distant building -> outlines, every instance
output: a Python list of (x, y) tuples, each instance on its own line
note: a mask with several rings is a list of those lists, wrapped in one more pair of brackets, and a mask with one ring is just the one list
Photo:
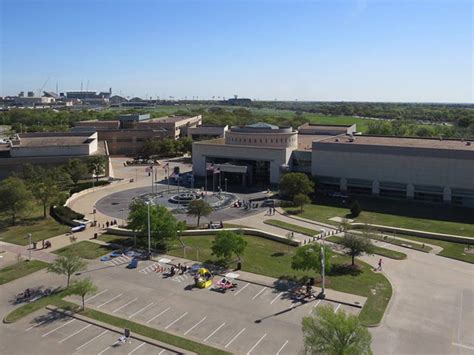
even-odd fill
[(137, 124), (137, 128), (164, 129), (168, 132), (168, 137), (176, 139), (188, 135), (188, 129), (191, 128), (197, 127), (202, 125), (202, 118), (201, 114), (196, 116), (171, 116), (153, 119), (146, 121), (141, 121)]
[(109, 155), (106, 142), (98, 142), (98, 136), (96, 132), (62, 132), (58, 133), (34, 133), (16, 134), (7, 144), (0, 144), (0, 179), (5, 178), (15, 171), (19, 173), (25, 164), (31, 164), (45, 166), (56, 166), (65, 164), (71, 159), (86, 159), (93, 155), (103, 155), (108, 157)]

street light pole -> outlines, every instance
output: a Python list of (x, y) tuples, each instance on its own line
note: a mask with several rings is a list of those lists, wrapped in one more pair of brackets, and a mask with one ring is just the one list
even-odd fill
[(225, 178), (225, 192), (229, 191), (227, 189), (227, 178)]
[(149, 200), (147, 204), (148, 210), (147, 208), (148, 212), (148, 253), (151, 254), (151, 233), (150, 216), (150, 202)]
[(320, 293), (321, 298), (325, 298), (325, 258), (324, 245), (321, 245), (321, 266), (322, 282), (322, 286), (321, 295)]
[(29, 243), (29, 261), (31, 261), (31, 251), (32, 245), (31, 247), (32, 241), (32, 234), (30, 233), (28, 233)]

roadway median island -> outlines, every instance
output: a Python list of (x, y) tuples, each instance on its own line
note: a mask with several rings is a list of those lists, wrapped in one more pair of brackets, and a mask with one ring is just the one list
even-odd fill
[[(403, 253), (374, 245), (372, 247), (373, 249), (373, 253), (382, 256), (398, 260), (402, 260), (407, 258), (407, 255)], [(331, 236), (324, 239), (326, 240), (337, 244), (341, 244), (343, 238), (338, 236)]]
[(284, 229), (294, 232), (313, 237), (314, 236), (320, 233), (319, 231), (289, 223), (273, 219), (268, 219), (264, 221), (264, 223), (269, 225)]

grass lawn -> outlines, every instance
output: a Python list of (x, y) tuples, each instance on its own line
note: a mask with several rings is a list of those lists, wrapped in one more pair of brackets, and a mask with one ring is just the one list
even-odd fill
[(309, 219), (335, 225), (339, 224), (328, 219), (332, 217), (350, 218), (360, 223), (367, 223), (391, 226), (402, 228), (413, 229), (431, 232), (466, 236), (470, 237), (474, 236), (474, 209), (469, 209), (432, 205), (424, 205), (415, 203), (408, 201), (393, 201), (381, 199), (377, 199), (357, 198), (362, 208), (362, 213), (356, 218), (351, 218), (348, 214), (350, 213), (348, 204), (343, 204), (340, 200), (325, 198), (320, 198), (321, 204), (313, 204), (305, 206), (305, 210), (299, 214), (299, 209), (294, 207), (286, 208), (287, 212)]
[(268, 219), (264, 221), (264, 223), (270, 225), (284, 229), (295, 232), (310, 236), (314, 236), (320, 233), (316, 230), (303, 227), (293, 224), (284, 222), (282, 221), (272, 219)]
[[(388, 280), (380, 273), (374, 273), (371, 266), (358, 260), (359, 272), (347, 269), (345, 265), (350, 264), (350, 257), (334, 255), (332, 259), (333, 270), (327, 277), (327, 287), (335, 290), (359, 295), (367, 297), (367, 302), (359, 316), (364, 325), (373, 325), (380, 322), (392, 293), (392, 289)], [(291, 258), (296, 248), (284, 244), (258, 237), (245, 235), (244, 237), (248, 244), (243, 256), (242, 269), (245, 271), (277, 278), (295, 278), (315, 276), (313, 272), (296, 271), (291, 268)], [(186, 236), (181, 238), (186, 246), (186, 256), (177, 241), (167, 253), (179, 257), (184, 257), (202, 262), (215, 259), (211, 254), (211, 246), (215, 236)]]
[[(465, 249), (468, 246), (464, 244), (445, 241), (434, 239), (418, 237), (414, 236), (400, 235), (401, 238), (413, 240), (414, 241), (436, 245), (442, 247), (443, 249), (438, 255), (474, 264), (474, 253), (465, 253)], [(474, 245), (471, 245), (471, 249), (474, 249)]]
[(44, 297), (36, 301), (22, 305), (11, 312), (4, 318), (4, 322), (10, 323), (14, 322), (36, 311), (45, 307), (50, 304), (55, 305), (64, 309), (69, 309), (74, 310), (78, 307), (68, 302), (61, 299), (67, 295), (64, 290), (53, 294), (50, 296)]
[(109, 234), (103, 234), (98, 237), (98, 239), (103, 241), (107, 243), (115, 244), (128, 245), (133, 245), (133, 237), (125, 236), (121, 236)]
[(21, 245), (28, 245), (27, 233), (32, 233), (32, 241), (39, 241), (63, 234), (69, 231), (70, 227), (57, 223), (52, 217), (47, 217), (46, 219), (38, 218), (20, 221), (18, 225), (14, 226), (11, 226), (0, 229), (0, 240), (10, 243)]
[(0, 285), (7, 283), (35, 272), (47, 267), (47, 263), (37, 260), (33, 260), (29, 261), (21, 261), (12, 265), (0, 269)]
[[(398, 260), (401, 260), (406, 259), (407, 255), (404, 253), (399, 252), (384, 248), (373, 245), (373, 250), (374, 254)], [(334, 236), (332, 236), (324, 239), (339, 244), (341, 243), (342, 237)]]
[(92, 242), (88, 241), (82, 241), (75, 243), (63, 248), (57, 250), (52, 253), (62, 256), (78, 256), (82, 258), (89, 259), (95, 259), (106, 254), (112, 250), (109, 247)]

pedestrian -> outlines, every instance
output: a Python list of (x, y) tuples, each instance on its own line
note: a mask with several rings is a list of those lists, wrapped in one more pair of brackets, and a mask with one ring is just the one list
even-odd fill
[(109, 226), (109, 222), (107, 220), (106, 225), (107, 229)]
[(380, 258), (378, 262), (378, 271), (382, 271), (382, 259)]
[(43, 238), (42, 243), (42, 249), (46, 248), (45, 247), (45, 241)]

